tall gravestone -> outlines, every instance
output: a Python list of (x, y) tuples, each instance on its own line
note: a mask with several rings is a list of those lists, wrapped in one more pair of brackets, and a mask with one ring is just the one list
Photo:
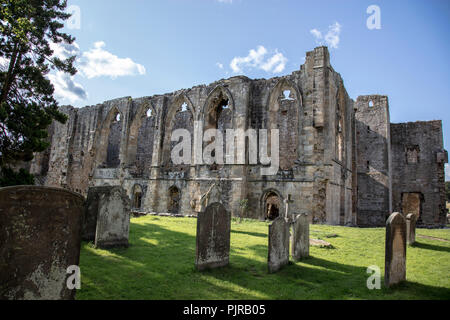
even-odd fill
[(195, 265), (198, 270), (202, 270), (212, 268), (216, 268), (225, 266), (229, 264), (230, 239), (231, 223), (231, 215), (221, 203), (216, 202), (208, 205), (203, 213), (199, 211), (197, 221), (196, 250), (196, 258)]
[(285, 265), (289, 263), (289, 242), (290, 238), (289, 231), (289, 224), (284, 217), (277, 217), (272, 223), (269, 227), (268, 252), (268, 267), (269, 273), (275, 272), (281, 269)]
[(411, 213), (406, 216), (406, 227), (407, 243), (408, 245), (412, 245), (415, 243), (416, 239), (416, 228), (417, 216), (414, 214)]
[(15, 187), (0, 188), (0, 300), (10, 299), (47, 300), (74, 299), (75, 291), (68, 288), (67, 284), (68, 278), (74, 273), (68, 272), (68, 267), (79, 265), (81, 239), (80, 236), (84, 199), (81, 195), (62, 189), (32, 186), (19, 186)]
[(100, 196), (108, 191), (111, 188), (107, 186), (103, 186), (99, 187), (91, 187), (88, 189), (88, 193), (85, 205), (82, 227), (82, 240), (87, 241), (95, 241), (95, 237), (97, 222), (97, 218), (99, 210), (98, 205), (99, 207), (99, 202)]
[(401, 213), (396, 212), (396, 213), (391, 214), (387, 221), (386, 226), (385, 260), (385, 285), (389, 287), (402, 281), (406, 280), (406, 223), (405, 219)]
[(309, 249), (310, 245), (309, 234), (309, 221), (307, 213), (303, 213), (294, 216), (293, 223), (292, 248), (291, 252), (294, 260), (299, 260), (305, 258), (309, 256)]
[(85, 230), (85, 234), (91, 234), (94, 217), (96, 216), (95, 242), (95, 246), (99, 248), (128, 247), (129, 230), (131, 206), (129, 197), (123, 188), (116, 186), (106, 186), (102, 187), (93, 187), (87, 192), (92, 196), (87, 199), (93, 202), (86, 202), (85, 220), (91, 218), (83, 225), (90, 230)]

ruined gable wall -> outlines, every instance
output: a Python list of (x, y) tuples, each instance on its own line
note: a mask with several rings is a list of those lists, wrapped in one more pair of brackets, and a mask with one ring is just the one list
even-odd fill
[[(392, 212), (391, 201), (391, 168), (390, 149), (391, 139), (388, 98), (385, 96), (375, 95), (359, 96), (356, 102), (357, 111), (355, 115), (356, 135), (357, 140), (356, 144), (357, 156), (357, 186), (358, 190), (357, 213), (357, 222), (358, 226), (381, 226), (385, 225), (386, 218)], [(373, 106), (368, 105), (373, 102)]]
[[(418, 225), (434, 227), (442, 225), (445, 225), (446, 210), (445, 203), (445, 180), (444, 165), (447, 161), (447, 154), (443, 146), (443, 140), (442, 125), (441, 121), (431, 121), (421, 122), (414, 122), (395, 124), (391, 124), (392, 157), (393, 161), (393, 207), (394, 211), (402, 212), (402, 194), (411, 192), (416, 193), (421, 193), (423, 197), (422, 202), (421, 215), (418, 221)], [(414, 155), (417, 155), (417, 163), (411, 159)], [(408, 160), (408, 150), (414, 154), (410, 154)]]

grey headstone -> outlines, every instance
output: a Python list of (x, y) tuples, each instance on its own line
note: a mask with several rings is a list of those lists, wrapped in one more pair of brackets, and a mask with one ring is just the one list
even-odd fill
[(216, 202), (207, 206), (204, 212), (198, 213), (196, 243), (196, 258), (195, 265), (198, 270), (202, 270), (210, 268), (216, 268), (225, 266), (229, 264), (230, 239), (231, 223), (231, 215), (222, 204)]
[[(123, 188), (116, 186), (112, 187), (102, 187), (97, 189), (98, 194), (97, 219), (95, 237), (95, 246), (99, 248), (128, 247), (129, 230), (131, 206), (130, 200)], [(88, 214), (91, 215), (95, 215), (95, 211)]]
[(294, 215), (293, 227), (292, 244), (292, 250), (291, 250), (294, 260), (299, 260), (305, 258), (309, 256), (309, 248), (310, 244), (309, 235), (309, 221), (307, 212), (302, 214)]
[(76, 290), (71, 290), (67, 285), (70, 275), (67, 271), (68, 267), (79, 265), (81, 238), (81, 225), (84, 199), (81, 195), (62, 189), (32, 186), (17, 186), (13, 187), (0, 188), (0, 300), (71, 300), (75, 298)]
[(411, 213), (406, 216), (406, 230), (407, 240), (407, 244), (410, 245), (414, 244), (416, 240), (416, 228), (417, 216), (414, 214)]
[(406, 280), (406, 221), (401, 213), (396, 212), (391, 214), (387, 221), (386, 226), (385, 268), (385, 285), (389, 287), (402, 281)]
[(268, 267), (269, 273), (276, 272), (289, 262), (289, 224), (284, 217), (277, 217), (269, 227), (268, 259)]

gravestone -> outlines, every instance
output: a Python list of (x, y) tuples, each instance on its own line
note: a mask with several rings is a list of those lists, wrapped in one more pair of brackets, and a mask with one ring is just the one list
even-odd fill
[(406, 280), (406, 221), (401, 213), (396, 212), (396, 213), (391, 214), (386, 223), (386, 233), (385, 256), (385, 285), (389, 287), (402, 281)]
[(199, 211), (197, 221), (196, 250), (196, 258), (195, 265), (198, 271), (200, 270), (222, 267), (229, 264), (230, 239), (231, 223), (231, 215), (221, 203), (216, 202), (208, 205), (203, 213)]
[[(99, 248), (128, 247), (129, 230), (131, 207), (130, 200), (123, 188), (116, 186), (93, 187), (87, 193), (96, 193), (96, 195), (92, 196), (93, 202), (86, 205), (87, 211), (85, 217), (92, 217), (97, 216), (95, 236), (95, 247)], [(92, 228), (91, 221), (88, 227)]]
[(79, 265), (81, 239), (80, 234), (84, 200), (81, 195), (62, 189), (32, 186), (18, 186), (14, 187), (0, 188), (0, 300), (16, 300), (20, 299), (31, 300), (65, 300), (74, 299), (76, 290), (68, 289), (67, 282), (72, 274), (67, 272), (68, 267)]
[(416, 229), (417, 215), (411, 213), (406, 216), (406, 230), (407, 240), (407, 244), (410, 245), (414, 244), (416, 240)]
[(309, 256), (309, 248), (310, 244), (309, 235), (309, 221), (307, 213), (303, 213), (294, 216), (293, 223), (292, 246), (292, 250), (291, 250), (294, 260), (299, 260), (305, 258)]
[(87, 241), (95, 241), (95, 236), (97, 223), (97, 219), (99, 208), (98, 208), (100, 196), (109, 190), (110, 187), (104, 186), (99, 187), (91, 187), (88, 189), (88, 193), (86, 201), (85, 206), (82, 225), (82, 240)]
[(268, 252), (268, 267), (269, 273), (275, 272), (281, 269), (285, 265), (289, 263), (289, 224), (284, 217), (277, 217), (272, 223), (269, 227)]

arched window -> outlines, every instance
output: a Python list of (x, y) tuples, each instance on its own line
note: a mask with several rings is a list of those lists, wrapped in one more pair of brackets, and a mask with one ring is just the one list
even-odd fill
[(105, 166), (108, 168), (115, 168), (119, 167), (120, 163), (120, 149), (122, 133), (123, 120), (120, 113), (116, 110), (110, 125), (109, 128), (109, 132), (107, 142), (106, 161)]
[(137, 129), (133, 125), (133, 131), (137, 130), (136, 153), (135, 160), (136, 168), (136, 172), (138, 176), (145, 175), (149, 175), (152, 163), (155, 129), (156, 121), (156, 117), (153, 110), (149, 107), (146, 111), (144, 115), (137, 120), (140, 125)]
[[(189, 172), (190, 163), (176, 164), (173, 163), (171, 155), (172, 150), (184, 139), (180, 137), (178, 141), (172, 141), (172, 135), (175, 130), (180, 129), (185, 129), (190, 133), (191, 143), (188, 145), (192, 146), (194, 136), (194, 116), (191, 109), (188, 104), (187, 97), (180, 95), (174, 101), (170, 109), (167, 120), (166, 125), (165, 142), (163, 146), (163, 167), (166, 172)], [(180, 151), (180, 157), (183, 157), (183, 151)]]
[(132, 203), (132, 207), (135, 209), (141, 209), (142, 205), (142, 200), (143, 194), (142, 189), (140, 185), (136, 184), (133, 188), (132, 199), (133, 199)]
[(169, 188), (168, 193), (168, 211), (169, 213), (178, 214), (180, 209), (181, 193), (179, 189), (175, 186), (173, 186)]
[(270, 191), (265, 194), (264, 199), (264, 215), (265, 219), (273, 220), (280, 216), (281, 212), (281, 201), (280, 197), (277, 193), (273, 191)]
[[(224, 163), (224, 157), (226, 153), (226, 129), (233, 129), (233, 112), (231, 107), (230, 109), (230, 97), (222, 87), (218, 87), (209, 95), (205, 111), (205, 116), (204, 131), (211, 129), (217, 129), (221, 133), (223, 141), (223, 147), (222, 151), (223, 159), (216, 159), (216, 150), (213, 151), (211, 156), (215, 158), (215, 162), (210, 166), (210, 170), (218, 170), (223, 167), (222, 163)], [(211, 138), (211, 140), (204, 142), (204, 148), (213, 142), (215, 138)]]
[(299, 117), (300, 99), (297, 95), (296, 91), (288, 81), (280, 81), (273, 90), (269, 102), (269, 120), (268, 129), (279, 129), (279, 146), (280, 168), (282, 170), (291, 170), (295, 164), (295, 162), (298, 158), (298, 153)]

